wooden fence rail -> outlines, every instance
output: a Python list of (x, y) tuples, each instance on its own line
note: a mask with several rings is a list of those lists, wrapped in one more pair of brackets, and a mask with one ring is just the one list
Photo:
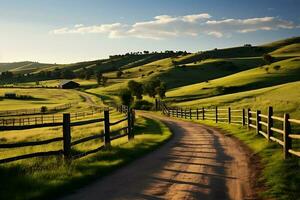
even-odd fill
[[(57, 114), (53, 115), (44, 115), (28, 117), (24, 117), (4, 118), (0, 118), (0, 131), (3, 130), (20, 130), (32, 128), (48, 127), (53, 126), (60, 126), (63, 120), (62, 115), (60, 114)], [(104, 108), (94, 110), (82, 112), (70, 113), (70, 116), (71, 120), (82, 120), (88, 118), (86, 117), (94, 116), (97, 114), (102, 113)], [(80, 122), (77, 123), (80, 124)]]
[(220, 108), (216, 107), (212, 108), (199, 108), (193, 109), (179, 108), (169, 107), (163, 102), (159, 100), (156, 100), (155, 108), (162, 111), (164, 115), (180, 118), (202, 120), (212, 120), (216, 122), (226, 122), (230, 124), (241, 124), (242, 126), (246, 126), (250, 129), (255, 129), (257, 134), (263, 136), (270, 141), (276, 142), (283, 147), (284, 158), (290, 157), (292, 155), (300, 157), (300, 151), (293, 149), (293, 140), (300, 140), (300, 133), (292, 133), (292, 125), (300, 127), (300, 120), (296, 119), (291, 119), (288, 113), (284, 113), (283, 117), (275, 116), (273, 113), (273, 108), (269, 106), (267, 114), (262, 114), (260, 110), (242, 109)]
[[(60, 123), (50, 123), (46, 125), (53, 126), (55, 125), (62, 126), (63, 132), (63, 136), (46, 140), (40, 141), (28, 142), (24, 142), (5, 144), (0, 144), (0, 149), (18, 148), (22, 147), (31, 146), (43, 145), (62, 141), (63, 145), (63, 149), (54, 151), (37, 152), (8, 158), (0, 159), (0, 164), (25, 159), (37, 157), (58, 155), (62, 156), (63, 155), (65, 159), (69, 160), (81, 158), (82, 157), (101, 150), (106, 147), (110, 147), (111, 141), (128, 135), (128, 139), (131, 140), (134, 138), (133, 130), (134, 122), (135, 115), (133, 110), (127, 107), (123, 106), (121, 110), (118, 107), (118, 111), (126, 115), (125, 117), (120, 120), (110, 123), (110, 110), (105, 108), (104, 113), (104, 117), (102, 118), (95, 119), (76, 122), (71, 122), (71, 113), (64, 113), (62, 119), (64, 120)], [(99, 122), (104, 122), (104, 133), (98, 134), (82, 138), (72, 141), (71, 127), (75, 126), (79, 126)], [(104, 145), (92, 150), (78, 154), (72, 156), (72, 146), (96, 139), (103, 139)], [(127, 126), (111, 132), (111, 127), (118, 124), (127, 121)], [(126, 133), (120, 134), (123, 130)]]

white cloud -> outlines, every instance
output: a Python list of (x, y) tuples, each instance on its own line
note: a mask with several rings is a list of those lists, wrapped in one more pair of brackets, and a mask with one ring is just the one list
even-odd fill
[(244, 19), (222, 19), (220, 20), (214, 19), (207, 13), (198, 13), (200, 14), (195, 14), (180, 16), (159, 15), (154, 17), (153, 20), (143, 21), (137, 22), (131, 25), (118, 23), (94, 25), (90, 26), (86, 26), (82, 24), (77, 24), (70, 28), (66, 27), (56, 29), (50, 32), (53, 34), (90, 34), (94, 33), (101, 34), (106, 34), (110, 38), (131, 37), (153, 39), (161, 39), (173, 37), (188, 36), (195, 37), (199, 35), (208, 35), (214, 37), (220, 38), (226, 35), (231, 35), (234, 33), (247, 33), (261, 30), (266, 31), (282, 29), (288, 29), (299, 28), (299, 25), (296, 25), (291, 21), (284, 20), (278, 17), (260, 17)]
[(219, 38), (223, 37), (223, 33), (215, 31), (212, 31), (207, 33), (208, 35), (213, 36)]
[(76, 28), (78, 28), (84, 26), (83, 24), (77, 24), (73, 26)]
[(203, 14), (199, 14), (187, 15), (182, 17), (183, 21), (190, 22), (196, 22), (198, 20), (204, 19), (208, 19), (212, 17), (207, 13), (201, 13)]

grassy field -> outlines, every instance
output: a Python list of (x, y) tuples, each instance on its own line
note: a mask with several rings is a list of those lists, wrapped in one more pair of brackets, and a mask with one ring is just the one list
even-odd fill
[[(69, 166), (64, 164), (60, 158), (30, 159), (10, 164), (0, 166), (0, 180), (1, 184), (0, 195), (0, 199), (51, 199), (58, 196), (76, 189), (95, 179), (105, 175), (115, 169), (151, 151), (159, 145), (165, 142), (171, 135), (170, 131), (162, 123), (146, 118), (137, 118), (137, 125), (134, 131), (136, 135), (134, 141), (128, 142), (127, 138), (121, 138), (112, 142), (112, 148), (101, 152), (75, 161)], [(48, 130), (53, 133), (45, 134), (43, 130), (39, 131), (33, 136), (30, 130), (22, 134), (23, 140), (31, 139), (32, 137), (37, 138), (48, 137), (52, 135), (56, 135), (60, 131), (58, 130)], [(81, 136), (99, 132), (99, 126), (96, 127), (85, 127), (74, 130), (74, 135)], [(92, 148), (98, 147), (102, 144), (102, 140), (96, 140), (75, 149), (78, 152)], [(22, 140), (16, 133), (12, 132), (5, 139), (10, 140), (16, 138)], [(19, 153), (24, 151), (15, 150)], [(1, 152), (2, 156), (6, 152)], [(53, 146), (50, 148), (59, 148)]]
[(24, 109), (39, 108), (44, 105), (47, 106), (52, 107), (68, 103), (74, 102), (78, 102), (83, 101), (81, 97), (76, 93), (70, 90), (52, 89), (46, 89), (42, 88), (34, 89), (27, 89), (1, 88), (0, 91), (0, 96), (4, 96), (5, 93), (15, 93), (18, 95), (29, 95), (33, 98), (27, 100), (19, 99), (13, 100), (15, 99), (9, 99), (3, 98), (5, 99), (0, 100), (0, 110), (7, 110)]

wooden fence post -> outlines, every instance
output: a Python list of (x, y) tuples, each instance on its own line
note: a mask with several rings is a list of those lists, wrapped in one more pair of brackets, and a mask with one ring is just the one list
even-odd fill
[(183, 117), (183, 109), (181, 107), (180, 111), (181, 109), (180, 113), (182, 119)]
[(205, 110), (203, 106), (202, 109), (202, 120), (205, 120)]
[(289, 150), (290, 148), (291, 150), (292, 146), (291, 138), (289, 138), (289, 135), (291, 131), (291, 128), (289, 120), (289, 114), (285, 113), (284, 115), (284, 119), (283, 128), (284, 134), (283, 138), (284, 144), (283, 151), (284, 149), (284, 159), (285, 159), (289, 157), (290, 157)]
[(189, 112), (189, 116), (191, 120), (192, 118), (192, 109), (190, 107)]
[(70, 118), (70, 114), (68, 113), (64, 113), (63, 116), (63, 150), (64, 158), (68, 160), (71, 158), (71, 133)]
[(215, 122), (218, 123), (218, 107), (216, 105), (215, 110)]
[(155, 100), (155, 110), (158, 111), (158, 101), (156, 97)]
[(251, 112), (250, 114), (251, 110), (252, 109), (248, 108), (247, 113), (247, 121), (248, 129), (252, 128), (250, 126), (251, 122), (251, 118), (250, 120), (251, 116)]
[(261, 134), (259, 132), (261, 131), (261, 127), (262, 127), (260, 123), (261, 119), (260, 115), (261, 113), (261, 111), (259, 110), (257, 110), (256, 115), (256, 131), (257, 135)]
[(178, 108), (176, 108), (176, 117), (178, 118), (179, 115)]
[(271, 107), (268, 107), (268, 113), (267, 124), (268, 122), (267, 131), (267, 139), (270, 140), (270, 138), (273, 134), (273, 131), (271, 129), (273, 126), (273, 118), (272, 120), (273, 112), (273, 107), (269, 106)]
[(242, 109), (242, 125), (245, 126), (245, 109)]
[(104, 141), (105, 147), (110, 147), (111, 143), (110, 138), (110, 124), (109, 113), (109, 109), (105, 109), (107, 110), (104, 110)]
[(187, 117), (187, 109), (185, 109), (185, 120)]
[(132, 134), (132, 109), (128, 107), (127, 110), (127, 120), (128, 124), (127, 122), (128, 128), (128, 140), (132, 140), (134, 137)]
[(228, 122), (230, 125), (231, 121), (231, 109), (232, 108), (228, 107)]
[(196, 112), (196, 118), (198, 121), (199, 117), (199, 111), (197, 107)]

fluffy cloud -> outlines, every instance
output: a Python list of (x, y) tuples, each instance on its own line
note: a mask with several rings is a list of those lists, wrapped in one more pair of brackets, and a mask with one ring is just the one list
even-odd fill
[(131, 25), (118, 23), (94, 25), (90, 26), (86, 26), (82, 24), (77, 24), (72, 27), (65, 27), (56, 29), (50, 32), (56, 34), (91, 34), (95, 33), (102, 34), (106, 34), (111, 38), (131, 37), (153, 39), (162, 39), (172, 37), (189, 36), (208, 35), (214, 37), (220, 38), (226, 35), (230, 35), (234, 33), (247, 33), (262, 30), (267, 31), (281, 29), (288, 29), (299, 28), (299, 25), (296, 25), (291, 21), (284, 20), (278, 17), (266, 17), (242, 19), (232, 19), (212, 20), (210, 15), (207, 13), (199, 13), (201, 14), (196, 14), (181, 16), (174, 16), (164, 15), (156, 16), (153, 20), (137, 22)]

